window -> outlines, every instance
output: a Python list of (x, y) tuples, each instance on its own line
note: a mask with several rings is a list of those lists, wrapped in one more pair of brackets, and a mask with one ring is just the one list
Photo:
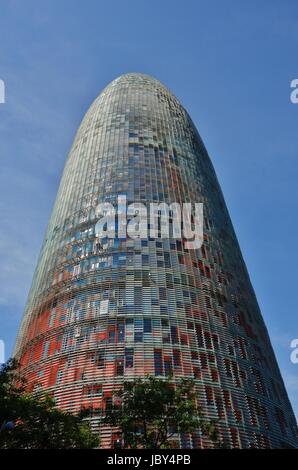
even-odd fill
[(133, 360), (134, 350), (131, 348), (126, 348), (125, 351), (125, 367), (128, 368), (133, 368), (134, 363)]
[(170, 356), (165, 356), (164, 359), (164, 367), (165, 375), (172, 375), (172, 360)]
[(179, 342), (178, 337), (178, 331), (176, 326), (171, 326), (171, 334), (172, 342), (173, 344), (177, 344)]
[(50, 345), (50, 341), (46, 341), (44, 345), (44, 347), (42, 357), (45, 358), (48, 356), (48, 353)]
[(124, 372), (124, 363), (123, 359), (117, 359), (116, 362), (116, 375), (119, 376), (123, 376)]
[(177, 367), (181, 366), (181, 354), (179, 350), (174, 350), (173, 353), (173, 358), (174, 366)]
[(208, 406), (209, 405), (210, 405), (214, 403), (214, 392), (212, 388), (207, 386), (206, 388), (205, 386), (206, 397)]
[(49, 322), (48, 324), (50, 328), (53, 327), (56, 316), (56, 312), (55, 308), (54, 308), (51, 313), (49, 318)]
[(144, 319), (144, 333), (150, 333), (152, 332), (152, 328), (151, 319)]
[(142, 342), (143, 340), (143, 332), (137, 331), (135, 331), (134, 337), (134, 341), (137, 342)]
[(56, 384), (60, 384), (62, 380), (63, 372), (63, 370), (59, 369), (61, 370), (58, 370), (56, 378)]
[(163, 375), (162, 356), (162, 351), (159, 349), (155, 349), (154, 352), (154, 360), (155, 374), (156, 376), (161, 375)]

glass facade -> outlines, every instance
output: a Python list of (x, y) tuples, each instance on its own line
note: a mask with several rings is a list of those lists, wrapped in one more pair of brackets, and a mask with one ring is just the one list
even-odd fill
[[(171, 376), (173, 381), (185, 376), (195, 378), (198, 403), (206, 416), (218, 420), (221, 436), (228, 447), (252, 448), (297, 446), (297, 430), (296, 423), (269, 339), (214, 170), (203, 143), (188, 114), (174, 96), (158, 81), (145, 75), (132, 73), (121, 76), (108, 85), (93, 103), (83, 119), (66, 162), (58, 193), (41, 251), (16, 345), (15, 352), (34, 391), (47, 391), (55, 397), (57, 405), (72, 412), (89, 408), (92, 426), (101, 433), (102, 445), (110, 448), (118, 435), (111, 428), (100, 426), (100, 417), (123, 381), (139, 376), (154, 375), (160, 377)], [(96, 208), (100, 202), (109, 202), (116, 206), (119, 195), (126, 196), (128, 202), (204, 203), (204, 243), (200, 249), (187, 250), (183, 240), (157, 238), (137, 239), (126, 238), (100, 239), (95, 234)], [(198, 433), (176, 436), (178, 447), (210, 447), (212, 443)]]

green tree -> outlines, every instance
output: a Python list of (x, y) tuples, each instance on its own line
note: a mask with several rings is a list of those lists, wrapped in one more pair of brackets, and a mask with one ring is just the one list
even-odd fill
[(221, 447), (215, 422), (204, 419), (196, 404), (193, 379), (182, 379), (176, 386), (169, 380), (164, 380), (153, 377), (124, 382), (123, 388), (114, 396), (113, 403), (106, 408), (105, 416), (103, 420), (105, 424), (119, 427), (122, 433), (122, 445), (126, 448), (148, 448), (152, 449), (172, 447), (173, 443), (172, 437), (176, 434), (196, 431), (200, 429), (203, 434), (208, 436), (213, 443), (214, 447)]
[(74, 416), (55, 407), (55, 401), (48, 395), (38, 398), (26, 393), (26, 383), (18, 371), (18, 365), (16, 361), (12, 359), (2, 366), (0, 370), (0, 448), (44, 449), (55, 448), (92, 448), (98, 446), (98, 438), (92, 434), (87, 423), (83, 421), (83, 416)]

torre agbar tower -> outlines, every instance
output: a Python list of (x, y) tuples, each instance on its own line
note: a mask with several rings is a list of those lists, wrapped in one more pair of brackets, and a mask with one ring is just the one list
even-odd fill
[[(217, 419), (222, 441), (230, 448), (264, 448), (297, 447), (297, 431), (296, 422), (233, 228), (215, 172), (203, 143), (191, 119), (179, 102), (159, 81), (146, 75), (131, 73), (119, 77), (107, 86), (91, 105), (80, 126), (66, 162), (58, 193), (42, 247), (15, 349), (15, 355), (21, 362), (23, 371), (33, 392), (48, 392), (55, 398), (57, 406), (74, 413), (88, 407), (93, 430), (100, 433), (102, 447), (112, 447), (119, 436), (116, 430), (100, 425), (100, 419), (115, 390), (125, 381), (148, 375), (164, 378), (168, 375), (174, 383), (182, 377), (194, 378), (198, 403), (207, 419)], [(109, 202), (116, 207), (119, 195), (126, 196), (127, 205), (133, 202), (154, 203), (203, 203), (204, 219), (204, 240), (200, 249), (186, 249), (184, 238), (100, 238), (96, 235), (97, 209), (98, 203)], [(176, 436), (176, 446), (183, 448), (209, 448), (213, 444), (198, 432)]]

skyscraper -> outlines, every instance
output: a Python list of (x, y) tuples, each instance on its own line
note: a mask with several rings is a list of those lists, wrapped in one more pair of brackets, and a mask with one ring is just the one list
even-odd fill
[[(295, 420), (270, 342), (215, 173), (205, 147), (190, 117), (175, 97), (158, 81), (145, 75), (132, 73), (121, 76), (108, 85), (93, 103), (83, 119), (69, 154), (38, 262), (17, 342), (15, 352), (34, 391), (48, 391), (54, 396), (57, 405), (74, 413), (83, 408), (90, 408), (93, 428), (97, 429), (103, 410), (123, 381), (148, 374), (163, 377), (171, 374), (173, 381), (185, 376), (195, 378), (198, 402), (206, 416), (218, 420), (222, 438), (229, 447), (297, 447), (297, 430)], [(97, 208), (99, 203), (107, 202), (117, 206), (120, 196), (130, 202), (157, 203), (203, 203), (204, 221), (204, 241), (200, 249), (187, 249), (183, 239), (154, 237), (140, 238), (99, 238), (96, 234)], [(176, 436), (180, 447), (210, 447), (209, 439), (195, 434)], [(109, 447), (118, 436), (111, 428), (101, 427), (102, 444)]]

